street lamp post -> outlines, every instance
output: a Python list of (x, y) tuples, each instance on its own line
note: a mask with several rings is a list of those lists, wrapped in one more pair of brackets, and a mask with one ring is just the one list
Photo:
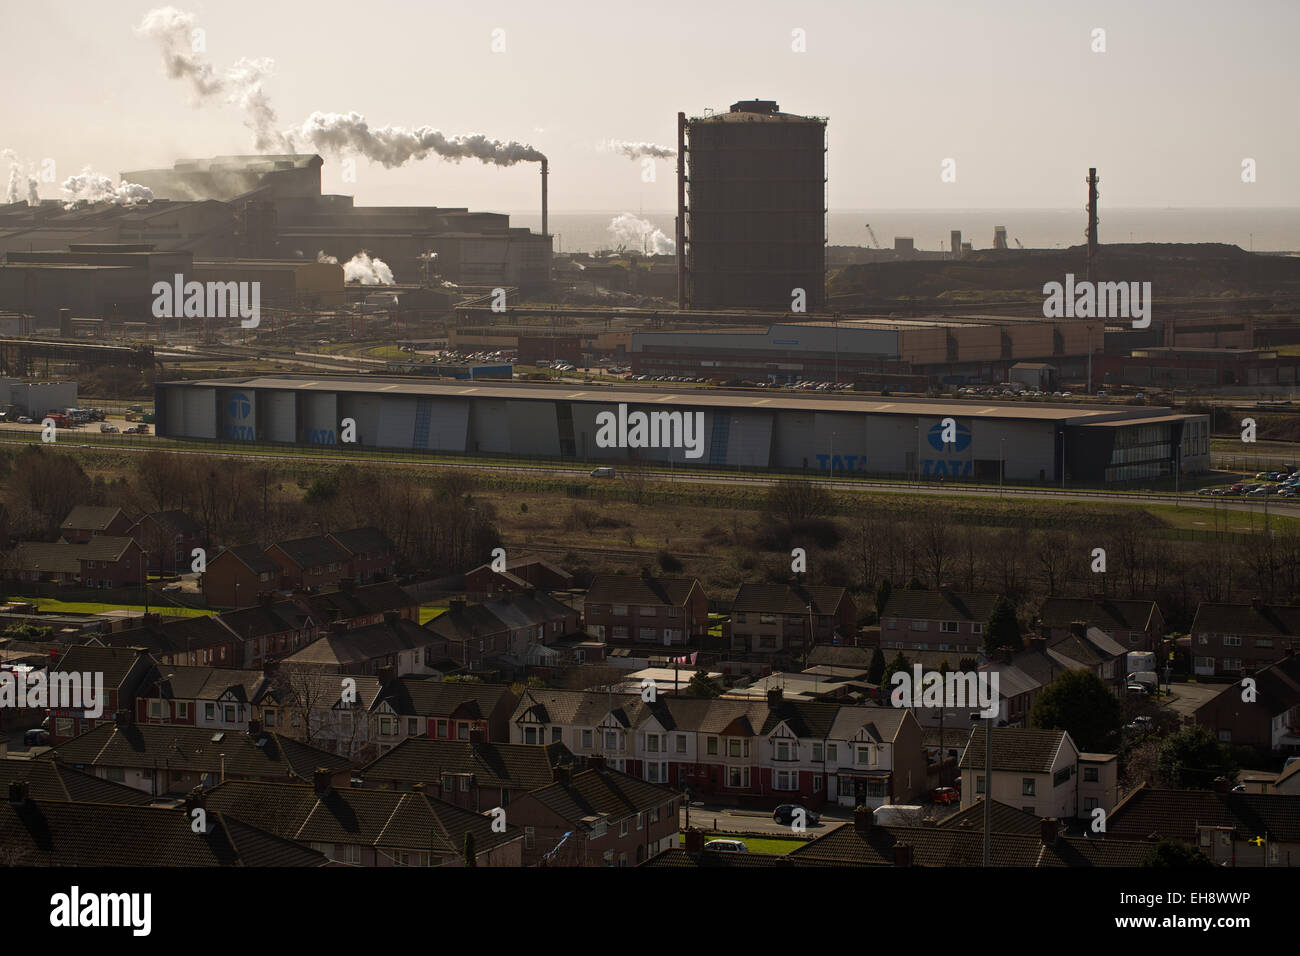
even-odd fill
[(999, 497), (1001, 498), (1003, 494), (1003, 475), (1005, 468), (1005, 437), (1000, 439), (999, 479)]

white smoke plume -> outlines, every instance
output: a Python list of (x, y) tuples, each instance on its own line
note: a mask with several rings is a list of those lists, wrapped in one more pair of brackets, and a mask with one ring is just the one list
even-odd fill
[(93, 203), (106, 202), (118, 205), (131, 206), (141, 202), (150, 202), (153, 198), (152, 190), (142, 185), (121, 180), (115, 184), (110, 177), (94, 173), (88, 167), (81, 174), (70, 177), (62, 183), (62, 189), (68, 196), (63, 208), (69, 210)]
[(5, 202), (10, 204), (21, 202), (24, 194), (28, 205), (34, 206), (39, 204), (38, 178), (26, 169), (20, 157), (12, 149), (0, 149), (0, 160), (9, 161), (9, 174)]
[(538, 162), (546, 158), (540, 151), (520, 142), (495, 140), (481, 134), (449, 136), (431, 127), (406, 128), (398, 126), (370, 127), (365, 117), (358, 113), (313, 112), (302, 124), (290, 130), (276, 130), (276, 114), (261, 85), (274, 70), (272, 59), (241, 59), (221, 74), (194, 51), (191, 38), (196, 24), (195, 17), (170, 6), (149, 11), (136, 29), (138, 35), (154, 40), (160, 48), (167, 77), (188, 81), (197, 103), (221, 95), (244, 111), (246, 123), (253, 132), (256, 151), (297, 152), (301, 149), (325, 153), (355, 153), (390, 168), (433, 155), (458, 162), (466, 158), (501, 166), (510, 166), (520, 162)]
[[(394, 285), (395, 281), (391, 268), (381, 259), (376, 257), (372, 258), (367, 251), (363, 250), (356, 254), (343, 266), (345, 283), (358, 283), (364, 285)], [(337, 257), (329, 255), (322, 250), (317, 253), (316, 262), (336, 265), (340, 262)]]
[(646, 142), (634, 142), (609, 139), (597, 147), (603, 151), (618, 153), (630, 159), (637, 159), (645, 157), (662, 158), (673, 158), (677, 156), (676, 150), (668, 147)]
[(162, 53), (164, 71), (169, 78), (184, 80), (190, 85), (196, 105), (216, 96), (224, 96), (226, 101), (239, 106), (246, 114), (246, 123), (254, 133), (255, 148), (262, 152), (287, 148), (282, 135), (276, 131), (276, 116), (262, 88), (262, 81), (274, 71), (274, 61), (269, 59), (240, 59), (224, 72), (219, 72), (202, 58), (194, 43), (196, 18), (191, 14), (169, 6), (148, 11), (135, 29), (137, 35), (154, 40)]
[(651, 223), (630, 213), (624, 213), (613, 218), (607, 228), (619, 246), (642, 250), (647, 253), (658, 255), (669, 255), (675, 253), (675, 241)]

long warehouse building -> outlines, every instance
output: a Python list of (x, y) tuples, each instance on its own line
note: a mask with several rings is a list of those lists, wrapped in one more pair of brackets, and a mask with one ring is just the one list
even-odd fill
[[(492, 383), (430, 382), (408, 379), (273, 376), (163, 383), (156, 386), (156, 430), (161, 437), (212, 441), (336, 445), (347, 431), (357, 447), (618, 463), (630, 457), (685, 465), (903, 476), (944, 476), (997, 480), (1001, 462), (1007, 481), (1061, 481), (1115, 483), (1173, 475), (1176, 462), (1184, 475), (1209, 469), (1209, 416), (1171, 413), (1168, 409), (1028, 403), (995, 403), (840, 396), (810, 397), (743, 392)], [(634, 412), (680, 414), (692, 427), (672, 433), (680, 447), (606, 447), (611, 417), (634, 424)]]

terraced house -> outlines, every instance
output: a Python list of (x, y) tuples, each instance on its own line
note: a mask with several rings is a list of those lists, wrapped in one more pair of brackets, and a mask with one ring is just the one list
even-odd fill
[(855, 797), (877, 804), (904, 802), (925, 789), (926, 765), (919, 727), (910, 711), (819, 702), (785, 700), (777, 688), (764, 699), (712, 699), (669, 696), (648, 704), (638, 695), (528, 689), (522, 694), (512, 722), (511, 740), (516, 743), (540, 745), (564, 742), (581, 762), (599, 759), (602, 764), (649, 782), (692, 791), (709, 799), (733, 802), (801, 802), (814, 807), (830, 800), (850, 805)]
[(751, 658), (783, 663), (805, 654), (815, 645), (849, 643), (856, 634), (856, 607), (846, 588), (779, 585), (747, 584), (741, 586), (732, 605), (730, 621), (724, 627), (724, 636), (733, 655), (739, 653)]
[(994, 594), (966, 594), (942, 589), (938, 590), (900, 590), (892, 592), (880, 616), (880, 645), (882, 649), (945, 651), (976, 653), (983, 647), (984, 629), (998, 597)]
[(1268, 605), (1258, 599), (1249, 604), (1200, 603), (1191, 630), (1191, 652), (1193, 673), (1199, 676), (1241, 677), (1248, 676), (1286, 656), (1288, 650), (1300, 648), (1300, 606)]
[(597, 574), (584, 600), (583, 613), (588, 632), (612, 644), (652, 644), (664, 646), (683, 646), (695, 637), (707, 634), (708, 597), (697, 579), (607, 574)]

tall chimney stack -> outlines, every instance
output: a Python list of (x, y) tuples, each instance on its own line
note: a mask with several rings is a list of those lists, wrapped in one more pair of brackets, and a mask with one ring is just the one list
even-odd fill
[(541, 231), (543, 236), (549, 235), (548, 228), (548, 180), (549, 166), (548, 161), (544, 156), (541, 160)]
[(1097, 185), (1099, 181), (1095, 167), (1089, 169), (1087, 181), (1089, 186), (1088, 203), (1087, 252), (1087, 280), (1095, 281), (1097, 276), (1098, 228)]

